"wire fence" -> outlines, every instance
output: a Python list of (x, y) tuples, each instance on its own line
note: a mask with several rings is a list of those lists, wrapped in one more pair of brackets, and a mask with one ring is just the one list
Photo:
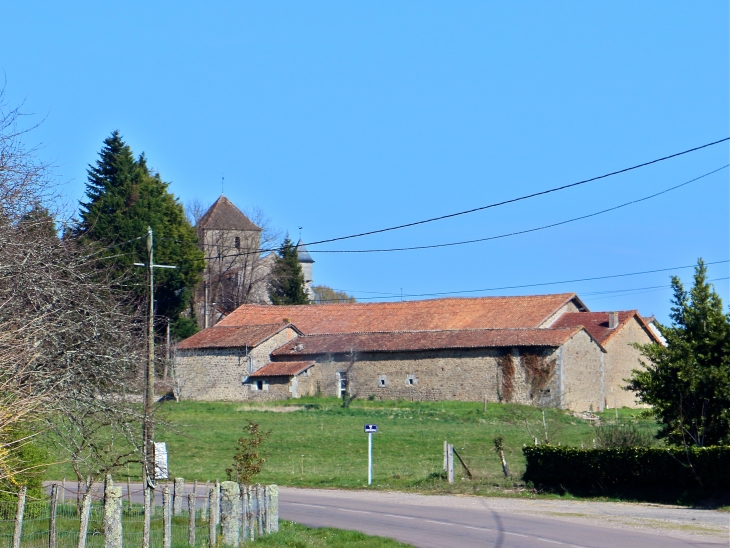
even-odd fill
[[(191, 489), (186, 487), (182, 478), (177, 478), (171, 491), (168, 485), (146, 492), (143, 488), (132, 489), (129, 484), (114, 487), (110, 481), (105, 488), (99, 488), (80, 493), (59, 484), (53, 486), (47, 500), (27, 501), (24, 487), (20, 489), (17, 500), (0, 501), (0, 548), (120, 548), (133, 547), (168, 548), (226, 546), (235, 546), (253, 541), (261, 536), (278, 530), (278, 488), (274, 485), (245, 486), (229, 482), (206, 484), (203, 494), (197, 492), (197, 484)], [(148, 522), (149, 545), (144, 542), (146, 518)], [(149, 499), (149, 513), (145, 515), (145, 498)]]

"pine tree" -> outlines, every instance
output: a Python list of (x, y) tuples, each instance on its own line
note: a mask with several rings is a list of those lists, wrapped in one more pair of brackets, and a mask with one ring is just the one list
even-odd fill
[(309, 299), (305, 289), (304, 276), (298, 258), (296, 247), (287, 236), (280, 248), (272, 272), (272, 281), (270, 285), (269, 296), (274, 305), (290, 305), (309, 304)]
[[(196, 234), (184, 215), (183, 207), (168, 190), (169, 185), (162, 180), (160, 174), (150, 171), (144, 154), (135, 160), (132, 150), (123, 140), (118, 131), (114, 131), (105, 141), (96, 164), (89, 167), (85, 202), (81, 202), (80, 218), (73, 231), (83, 242), (96, 244), (106, 249), (101, 255), (105, 263), (113, 265), (116, 272), (131, 273), (131, 283), (141, 305), (146, 300), (145, 268), (133, 267), (133, 263), (147, 263), (146, 236), (148, 226), (153, 227), (155, 242), (155, 263), (178, 266), (178, 269), (156, 269), (155, 274), (156, 316), (169, 319), (173, 336), (181, 339), (197, 331), (192, 304), (193, 291), (204, 267), (203, 255), (198, 247)], [(187, 307), (191, 311), (188, 316), (180, 315)]]
[(657, 343), (641, 346), (643, 356), (647, 358), (646, 369), (634, 371), (628, 388), (637, 392), (641, 402), (652, 405), (651, 411), (662, 426), (657, 436), (675, 444), (704, 446), (730, 443), (730, 317), (724, 313), (721, 299), (707, 280), (707, 269), (701, 258), (695, 270), (693, 288), (687, 293), (678, 277), (671, 278), (674, 293), (670, 327), (658, 326), (667, 343), (666, 347)]

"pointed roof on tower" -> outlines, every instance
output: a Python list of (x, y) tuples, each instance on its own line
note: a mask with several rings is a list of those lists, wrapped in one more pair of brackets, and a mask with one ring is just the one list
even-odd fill
[(200, 228), (207, 230), (227, 230), (250, 231), (261, 231), (262, 229), (256, 225), (244, 214), (227, 198), (222, 194), (218, 199), (200, 219), (197, 225)]
[(311, 256), (300, 238), (296, 246), (296, 250), (298, 255), (298, 261), (301, 263), (313, 263), (315, 262)]

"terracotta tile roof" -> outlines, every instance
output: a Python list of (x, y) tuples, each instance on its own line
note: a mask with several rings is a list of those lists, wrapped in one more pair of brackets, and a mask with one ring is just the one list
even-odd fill
[(291, 356), (312, 356), (333, 353), (346, 353), (352, 350), (359, 352), (386, 352), (476, 348), (491, 348), (525, 346), (554, 347), (559, 346), (572, 337), (580, 328), (551, 329), (486, 329), (464, 330), (393, 332), (348, 333), (304, 335), (288, 342), (271, 353), (278, 359), (284, 359)]
[(616, 328), (612, 329), (609, 328), (609, 312), (588, 312), (566, 313), (550, 326), (554, 328), (584, 327), (601, 345), (605, 345), (608, 341), (628, 323), (634, 318), (642, 325), (650, 336), (657, 342), (661, 342), (654, 332), (636, 310), (630, 311), (618, 311), (619, 318), (619, 322)]
[(237, 326), (287, 321), (294, 323), (304, 334), (388, 331), (442, 330), (520, 328), (536, 328), (568, 302), (574, 299), (583, 308), (582, 304), (574, 293), (546, 295), (505, 297), (451, 298), (401, 302), (325, 304), (290, 306), (254, 305), (242, 305), (218, 325)]
[(266, 365), (249, 375), (249, 378), (254, 377), (295, 376), (312, 366), (315, 362), (310, 360), (308, 361), (293, 361), (270, 363)]
[(291, 327), (298, 332), (294, 326), (282, 323), (273, 324), (227, 327), (218, 325), (203, 330), (179, 343), (178, 349), (227, 348), (242, 347), (247, 346), (252, 347), (256, 346), (287, 327)]
[(231, 230), (254, 231), (261, 231), (261, 228), (257, 226), (230, 201), (225, 196), (221, 195), (220, 197), (198, 221), (197, 227), (210, 230)]

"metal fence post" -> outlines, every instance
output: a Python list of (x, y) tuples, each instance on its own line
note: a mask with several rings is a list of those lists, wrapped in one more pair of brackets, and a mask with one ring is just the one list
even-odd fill
[(172, 515), (171, 508), (170, 491), (168, 487), (165, 487), (163, 491), (163, 548), (171, 548), (172, 539), (171, 538), (171, 523)]
[(240, 487), (236, 482), (228, 481), (224, 481), (221, 485), (221, 523), (223, 539), (223, 544), (227, 546), (238, 547), (239, 545), (240, 523), (239, 519), (240, 509)]
[(87, 491), (83, 498), (80, 520), (78, 541), (77, 548), (85, 548), (88, 530), (89, 516), (91, 505), (91, 492)]
[(454, 463), (453, 448), (453, 444), (448, 444), (447, 455), (447, 477), (450, 484), (454, 482)]
[(56, 529), (57, 521), (57, 509), (59, 493), (58, 485), (54, 483), (51, 489), (50, 514), (49, 519), (49, 548), (56, 548), (57, 544), (57, 533)]
[(189, 512), (188, 531), (188, 542), (190, 546), (195, 546), (195, 541), (196, 507), (195, 492), (188, 494), (188, 508)]
[(183, 509), (184, 488), (185, 484), (184, 478), (175, 478), (174, 482), (173, 499), (173, 515), (178, 515), (182, 513)]
[(21, 486), (18, 493), (18, 499), (15, 520), (12, 544), (12, 548), (20, 548), (25, 503), (27, 486)]

